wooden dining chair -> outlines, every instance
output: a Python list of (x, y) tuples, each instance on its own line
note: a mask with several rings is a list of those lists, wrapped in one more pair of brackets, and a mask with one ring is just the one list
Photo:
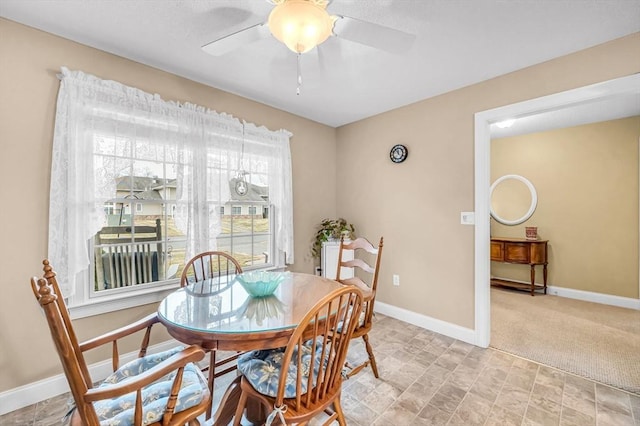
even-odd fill
[[(348, 370), (347, 377), (352, 377), (370, 364), (376, 378), (379, 378), (376, 360), (368, 336), (373, 324), (374, 308), (380, 264), (383, 246), (383, 237), (380, 238), (377, 248), (365, 238), (359, 237), (352, 241), (346, 241), (342, 237), (339, 250), (336, 281), (345, 284), (354, 285), (363, 292), (364, 300), (358, 323), (353, 334), (353, 339), (362, 337), (369, 359), (355, 366), (346, 364)], [(354, 269), (354, 276), (350, 278), (341, 278), (341, 271), (343, 267)], [(353, 260), (343, 260), (344, 250), (354, 250)], [(368, 262), (362, 258), (367, 257), (373, 259)]]
[[(44, 260), (44, 274), (42, 278), (32, 277), (31, 282), (32, 290), (45, 314), (55, 346), (61, 361), (76, 406), (71, 415), (70, 426), (80, 425), (97, 426), (106, 424), (113, 425), (199, 425), (198, 416), (204, 413), (211, 404), (211, 396), (206, 381), (196, 363), (204, 358), (204, 352), (199, 346), (179, 347), (159, 353), (146, 355), (151, 329), (158, 320), (155, 314), (134, 323), (98, 337), (82, 342), (78, 341), (54, 272), (48, 260)], [(111, 344), (113, 372), (99, 385), (95, 385), (85, 361), (84, 353), (107, 344)], [(142, 330), (144, 334), (137, 358), (121, 366), (118, 351), (118, 340)]]
[(249, 399), (258, 400), (266, 409), (268, 414), (266, 426), (277, 420), (283, 424), (293, 423), (306, 425), (308, 421), (324, 411), (329, 417), (324, 424), (328, 425), (336, 419), (340, 425), (347, 425), (340, 402), (343, 367), (351, 336), (356, 326), (358, 313), (361, 308), (363, 296), (361, 291), (354, 287), (346, 286), (337, 289), (323, 298), (312, 308), (298, 324), (286, 347), (270, 350), (259, 350), (245, 353), (238, 359), (238, 368), (242, 375), (240, 383), (240, 397), (234, 418), (234, 426), (239, 425)]
[(196, 255), (186, 263), (181, 275), (181, 286), (183, 287), (194, 282), (212, 278), (225, 279), (231, 278), (237, 274), (242, 273), (242, 268), (239, 262), (232, 256), (225, 252), (219, 251), (206, 251)]
[[(221, 251), (206, 251), (198, 254), (189, 260), (182, 271), (180, 285), (184, 287), (192, 283), (209, 279), (217, 279), (221, 282), (225, 282), (230, 283), (234, 276), (243, 272), (240, 264), (233, 256)], [(216, 350), (210, 351), (210, 363), (202, 371), (208, 371), (208, 384), (210, 392), (213, 393), (215, 379), (231, 372), (237, 369), (236, 361), (241, 352), (217, 360)], [(207, 418), (211, 416), (211, 411), (208, 411)]]

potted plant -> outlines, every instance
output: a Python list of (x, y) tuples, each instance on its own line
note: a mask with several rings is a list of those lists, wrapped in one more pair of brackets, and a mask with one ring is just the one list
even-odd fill
[(336, 219), (323, 219), (318, 227), (312, 247), (312, 255), (316, 258), (320, 257), (323, 242), (333, 240), (339, 240), (344, 234), (344, 238), (353, 239), (355, 235), (355, 229), (353, 225), (342, 218)]

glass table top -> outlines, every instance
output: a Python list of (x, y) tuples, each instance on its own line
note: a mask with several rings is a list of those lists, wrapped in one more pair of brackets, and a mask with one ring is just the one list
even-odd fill
[(235, 276), (208, 279), (192, 283), (168, 295), (158, 306), (158, 315), (173, 326), (200, 332), (223, 333), (248, 333), (295, 328), (298, 323), (313, 306), (326, 295), (343, 286), (338, 282), (310, 274), (284, 272), (284, 278), (272, 295), (264, 297), (253, 297), (248, 294)]

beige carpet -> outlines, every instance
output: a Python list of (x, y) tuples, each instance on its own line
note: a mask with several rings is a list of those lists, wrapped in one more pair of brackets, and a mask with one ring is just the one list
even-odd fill
[(529, 293), (493, 287), (491, 291), (491, 347), (568, 372), (619, 388), (640, 395), (640, 311), (581, 301), (556, 296), (537, 294), (532, 298)]

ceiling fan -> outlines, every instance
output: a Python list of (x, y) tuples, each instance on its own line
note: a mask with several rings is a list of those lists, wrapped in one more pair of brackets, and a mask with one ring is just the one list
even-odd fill
[(340, 15), (329, 15), (327, 8), (333, 0), (265, 0), (275, 5), (270, 14), (267, 21), (225, 36), (206, 44), (201, 48), (206, 52), (215, 56), (221, 56), (245, 45), (266, 38), (271, 34), (286, 45), (291, 50), (299, 55), (308, 51), (324, 42), (328, 37), (333, 36), (382, 50), (391, 53), (399, 54), (408, 50), (414, 42), (415, 35), (374, 23)]

